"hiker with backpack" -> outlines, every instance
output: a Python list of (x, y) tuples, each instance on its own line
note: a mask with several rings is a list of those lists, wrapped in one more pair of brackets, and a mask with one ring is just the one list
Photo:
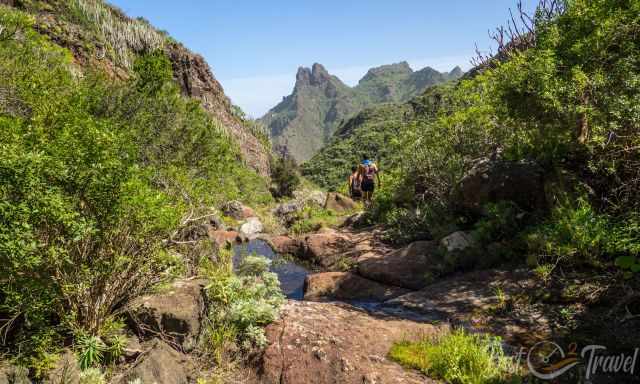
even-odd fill
[(349, 191), (351, 198), (355, 200), (359, 200), (362, 196), (361, 181), (362, 183), (362, 175), (359, 168), (354, 165), (351, 169), (351, 173), (348, 179), (348, 185)]
[(377, 179), (378, 188), (380, 185), (379, 171), (375, 163), (370, 160), (367, 156), (365, 156), (361, 165), (362, 173), (361, 172), (362, 178), (361, 186), (363, 194), (363, 198), (366, 206), (371, 203), (373, 194), (375, 189), (375, 180)]

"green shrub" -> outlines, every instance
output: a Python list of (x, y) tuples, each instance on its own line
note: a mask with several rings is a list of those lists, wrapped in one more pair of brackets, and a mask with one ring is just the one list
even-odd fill
[[(265, 181), (241, 164), (238, 146), (226, 135), (223, 127), (206, 113), (197, 102), (183, 98), (172, 80), (170, 63), (159, 50), (138, 58), (130, 81), (115, 82), (89, 70), (82, 76), (75, 76), (70, 52), (54, 45), (34, 30), (32, 18), (12, 8), (0, 5), (0, 24), (18, 31), (19, 39), (10, 37), (0, 45), (0, 183), (0, 317), (12, 320), (5, 326), (8, 353), (20, 353), (19, 360), (39, 371), (44, 369), (49, 356), (55, 354), (64, 339), (75, 336), (87, 366), (105, 362), (116, 356), (123, 340), (116, 335), (106, 335), (103, 330), (124, 308), (128, 301), (184, 270), (167, 241), (190, 214), (231, 199), (241, 199), (249, 204), (272, 201)], [(103, 352), (98, 340), (112, 349)]]
[(253, 347), (261, 348), (266, 345), (266, 339), (262, 327), (270, 323), (276, 319), (281, 305), (285, 302), (285, 298), (280, 289), (280, 284), (276, 275), (268, 270), (271, 261), (261, 256), (247, 255), (234, 273), (231, 267), (231, 255), (229, 250), (225, 250), (221, 254), (219, 262), (215, 264), (205, 260), (200, 273), (209, 279), (210, 283), (206, 289), (207, 295), (212, 303), (208, 317), (209, 323), (205, 332), (205, 341), (202, 347), (204, 353), (212, 356), (215, 361), (221, 361), (225, 350), (231, 344), (237, 344), (247, 350)]
[(462, 330), (457, 330), (433, 340), (425, 340), (418, 342), (402, 342), (394, 344), (389, 353), (390, 358), (408, 367), (414, 368), (419, 370), (428, 376), (454, 384), (472, 384), (519, 383), (518, 368), (511, 358), (505, 356), (499, 338), (484, 335), (470, 334)]
[(300, 184), (301, 180), (298, 174), (297, 166), (293, 158), (286, 156), (278, 156), (272, 161), (271, 168), (272, 189), (271, 189), (273, 196), (278, 198), (287, 197), (292, 197), (293, 193)]
[(339, 224), (342, 218), (348, 214), (337, 214), (336, 212), (312, 205), (306, 205), (302, 211), (298, 213), (296, 219), (289, 229), (290, 232), (297, 235), (314, 232), (323, 227), (333, 227)]

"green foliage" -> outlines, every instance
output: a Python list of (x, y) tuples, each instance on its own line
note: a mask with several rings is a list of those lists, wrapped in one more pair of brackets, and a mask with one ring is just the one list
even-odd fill
[(246, 351), (253, 347), (261, 348), (266, 345), (266, 339), (262, 327), (270, 323), (276, 319), (280, 306), (284, 303), (285, 299), (280, 289), (280, 284), (276, 275), (268, 270), (270, 261), (264, 257), (252, 255), (245, 256), (234, 274), (231, 266), (231, 254), (228, 250), (221, 253), (219, 262), (215, 264), (205, 260), (200, 273), (212, 282), (206, 288), (207, 296), (213, 302), (208, 316), (210, 323), (205, 333), (205, 342), (202, 348), (206, 354), (210, 354), (215, 361), (221, 361), (225, 349), (231, 343), (239, 343)]
[(107, 348), (106, 344), (97, 336), (88, 336), (84, 335), (77, 338), (76, 342), (76, 346), (78, 350), (79, 360), (81, 369), (85, 370), (91, 367), (95, 367), (99, 365), (103, 362), (104, 354)]
[(153, 95), (160, 91), (165, 86), (169, 84), (173, 76), (172, 67), (170, 61), (162, 51), (157, 50), (137, 60), (133, 66), (133, 70), (136, 75), (136, 84), (138, 91), (144, 94), (149, 94)]
[(274, 197), (278, 198), (287, 197), (292, 197), (293, 193), (300, 184), (301, 181), (298, 172), (297, 166), (294, 160), (288, 156), (279, 156), (272, 161), (271, 168), (271, 172), (272, 186), (271, 191)]
[(513, 202), (503, 201), (498, 203), (488, 204), (485, 207), (486, 215), (479, 220), (474, 225), (474, 229), (472, 233), (476, 240), (481, 243), (488, 244), (495, 241), (514, 238), (522, 228), (522, 221), (517, 217), (524, 218), (525, 213), (520, 211), (518, 207)]
[[(6, 326), (9, 352), (21, 352), (20, 360), (39, 371), (67, 335), (76, 335), (87, 367), (117, 357), (123, 340), (116, 335), (106, 335), (103, 329), (128, 301), (158, 283), (175, 276), (178, 261), (166, 250), (166, 241), (188, 213), (232, 199), (240, 199), (249, 203), (267, 202), (272, 199), (263, 180), (241, 164), (238, 148), (219, 125), (194, 101), (184, 99), (173, 82), (168, 61), (159, 50), (138, 59), (135, 66), (136, 73), (129, 81), (114, 82), (88, 70), (82, 77), (75, 76), (70, 53), (56, 46), (33, 30), (31, 17), (12, 8), (0, 6), (0, 24), (19, 31), (20, 39), (10, 38), (0, 45), (0, 173), (0, 317), (13, 320)], [(104, 352), (98, 340), (112, 349)]]
[(429, 376), (438, 379), (454, 384), (517, 383), (522, 381), (517, 375), (518, 368), (511, 358), (505, 356), (499, 338), (486, 335), (470, 334), (462, 330), (457, 330), (433, 340), (428, 339), (418, 342), (402, 342), (394, 344), (389, 353), (390, 358), (406, 366), (417, 369)]
[(640, 267), (637, 263), (637, 258), (640, 254), (639, 243), (638, 219), (637, 214), (633, 214), (617, 218), (607, 214), (599, 213), (582, 197), (573, 202), (565, 200), (554, 208), (549, 218), (543, 223), (527, 229), (523, 236), (535, 260), (529, 262), (537, 265), (542, 279), (547, 280), (554, 267), (560, 264), (578, 266), (586, 265), (600, 267), (608, 265), (613, 261), (615, 265), (625, 272), (625, 277), (630, 277), (632, 273), (640, 272)]
[[(589, 197), (571, 204), (559, 200), (543, 224), (527, 230), (525, 237), (538, 264), (605, 265), (618, 256), (638, 255), (638, 213), (640, 205), (640, 127), (640, 44), (636, 36), (640, 20), (637, 2), (575, 0), (566, 2), (565, 11), (551, 19), (535, 17), (535, 44), (528, 49), (505, 52), (502, 59), (451, 86), (432, 87), (403, 107), (382, 107), (351, 120), (339, 130), (331, 143), (302, 168), (304, 174), (315, 174), (314, 181), (334, 189), (344, 182), (359, 146), (368, 146), (371, 134), (379, 144), (371, 155), (383, 158), (382, 170), (390, 177), (376, 193), (375, 203), (368, 212), (370, 221), (388, 224), (392, 230), (406, 227), (408, 232), (396, 231), (393, 236), (409, 241), (415, 238), (412, 233), (434, 232), (434, 222), (415, 212), (436, 212), (445, 219), (444, 229), (457, 223), (453, 190), (477, 158), (489, 157), (499, 152), (505, 161), (534, 160), (551, 173), (564, 170), (576, 175), (575, 184), (588, 186)], [(493, 210), (489, 207), (488, 215), (475, 225), (475, 235), (484, 242), (505, 241), (518, 237), (528, 220), (516, 219), (520, 213), (508, 208)], [(398, 114), (404, 107), (410, 113)]]
[(297, 215), (293, 223), (289, 229), (290, 232), (294, 234), (299, 235), (316, 231), (323, 227), (336, 227), (347, 214), (338, 214), (334, 211), (325, 209), (312, 204), (311, 204), (304, 207)]

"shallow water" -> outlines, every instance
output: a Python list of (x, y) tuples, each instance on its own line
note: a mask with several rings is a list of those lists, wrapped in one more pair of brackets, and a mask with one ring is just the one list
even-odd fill
[[(295, 300), (303, 300), (304, 296), (304, 282), (307, 275), (313, 273), (308, 269), (292, 260), (283, 257), (275, 253), (268, 243), (259, 239), (253, 239), (246, 243), (238, 244), (234, 247), (234, 254), (233, 261), (234, 267), (239, 265), (244, 257), (248, 255), (254, 254), (263, 256), (272, 261), (271, 265), (269, 269), (277, 275), (283, 292), (287, 298)], [(370, 300), (344, 300), (343, 302), (366, 311), (374, 315), (391, 316), (418, 321), (434, 320), (431, 317), (408, 309), (396, 306), (389, 306), (380, 301)]]
[(244, 256), (254, 254), (263, 256), (272, 261), (270, 270), (278, 276), (282, 290), (288, 299), (302, 300), (304, 295), (304, 282), (306, 277), (310, 272), (304, 267), (275, 253), (268, 243), (259, 239), (253, 239), (246, 243), (239, 244), (234, 247), (234, 253), (233, 262), (234, 266), (239, 265)]

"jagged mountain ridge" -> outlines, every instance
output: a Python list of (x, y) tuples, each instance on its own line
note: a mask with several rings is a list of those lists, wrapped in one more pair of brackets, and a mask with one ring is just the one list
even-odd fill
[(448, 73), (441, 73), (429, 67), (414, 72), (406, 61), (370, 69), (355, 87), (349, 87), (337, 77), (332, 75), (320, 64), (316, 63), (310, 68), (300, 67), (297, 72), (295, 85), (292, 94), (283, 98), (282, 102), (270, 110), (260, 121), (268, 128), (275, 146), (283, 148), (299, 162), (307, 161), (330, 140), (337, 127), (355, 114), (370, 106), (388, 102), (399, 103), (405, 102), (419, 94), (429, 87), (462, 76), (462, 71), (458, 66)]

